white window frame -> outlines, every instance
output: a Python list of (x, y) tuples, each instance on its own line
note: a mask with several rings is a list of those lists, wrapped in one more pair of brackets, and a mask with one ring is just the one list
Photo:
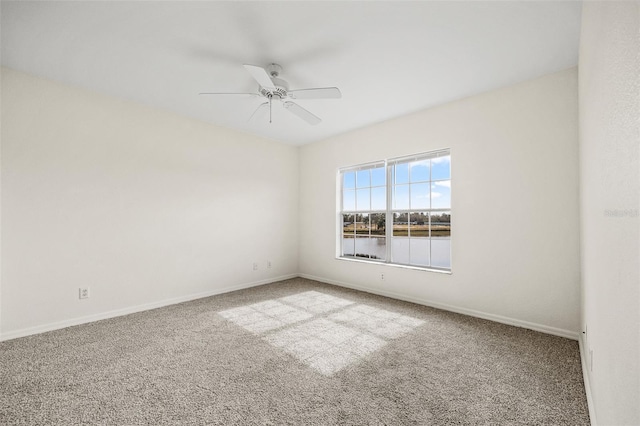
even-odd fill
[[(399, 157), (341, 168), (338, 170), (337, 189), (338, 198), (337, 203), (337, 226), (338, 232), (336, 250), (337, 248), (336, 258), (340, 260), (380, 264), (427, 271), (451, 273), (452, 269), (451, 248), (451, 235), (450, 239), (449, 268), (392, 262), (392, 253), (394, 213), (410, 213), (419, 211), (428, 213), (429, 221), (429, 230), (431, 231), (431, 218), (433, 213), (447, 213), (452, 214), (452, 208), (432, 208), (431, 204), (426, 208), (402, 209), (394, 209), (392, 205), (393, 201), (394, 181), (392, 174), (395, 166), (400, 164), (448, 156), (451, 158), (450, 149), (440, 149), (440, 150)], [(343, 218), (345, 214), (354, 215), (354, 222), (356, 214), (368, 214), (371, 222), (371, 215), (377, 213), (386, 213), (385, 236), (386, 253), (385, 260), (357, 257), (355, 248), (353, 255), (344, 256), (343, 239)], [(359, 171), (381, 167), (383, 165), (385, 169), (386, 210), (372, 210), (370, 194), (370, 210), (344, 210), (344, 179), (345, 173)], [(438, 180), (433, 180), (432, 167), (429, 167), (429, 186)], [(432, 253), (430, 248), (429, 253), (429, 264), (433, 263), (431, 257)], [(449, 181), (452, 181), (452, 171), (450, 167)], [(357, 230), (354, 230), (354, 239), (357, 235)], [(429, 237), (430, 245), (432, 240), (431, 234)]]

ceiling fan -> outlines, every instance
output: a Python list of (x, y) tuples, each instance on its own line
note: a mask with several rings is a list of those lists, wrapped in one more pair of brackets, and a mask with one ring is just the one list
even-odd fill
[(266, 69), (258, 66), (245, 64), (244, 67), (258, 84), (258, 89), (257, 93), (230, 93), (208, 92), (199, 93), (202, 95), (226, 95), (261, 96), (267, 100), (260, 104), (249, 119), (250, 121), (257, 112), (268, 107), (269, 109), (269, 122), (272, 123), (272, 107), (273, 101), (280, 101), (285, 109), (312, 125), (320, 123), (321, 119), (301, 106), (288, 99), (332, 99), (341, 98), (341, 91), (336, 87), (314, 88), (290, 90), (287, 82), (279, 77), (282, 70), (282, 66), (271, 62)]

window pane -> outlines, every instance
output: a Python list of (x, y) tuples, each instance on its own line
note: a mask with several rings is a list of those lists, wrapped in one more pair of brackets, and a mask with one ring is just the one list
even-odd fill
[(417, 161), (410, 163), (410, 174), (411, 182), (430, 181), (429, 170), (429, 160), (420, 160), (422, 161)]
[(408, 213), (394, 213), (393, 228), (393, 236), (408, 236), (409, 229), (408, 224)]
[(431, 266), (446, 268), (451, 268), (451, 216), (450, 212), (444, 212), (442, 213), (432, 213), (431, 218)]
[(445, 181), (440, 181), (432, 182), (431, 189), (431, 208), (435, 209), (440, 208), (444, 208), (448, 209), (451, 208), (451, 190), (450, 186), (451, 182), (449, 179)]
[(379, 168), (371, 169), (371, 186), (381, 186), (385, 185), (386, 181), (386, 172), (385, 167), (377, 167)]
[(386, 187), (379, 187), (377, 188), (371, 188), (371, 210), (386, 210)]
[(451, 217), (450, 212), (439, 212), (437, 213), (431, 213), (431, 237), (451, 237)]
[(368, 169), (366, 170), (362, 170), (357, 172), (356, 184), (357, 188), (362, 188), (371, 186), (370, 185), (370, 170)]
[(450, 169), (450, 156), (444, 156), (431, 159), (431, 180), (438, 180), (449, 179), (451, 178)]
[(346, 211), (354, 211), (356, 207), (355, 202), (355, 191), (353, 190), (344, 190), (343, 193), (343, 210)]
[(355, 252), (354, 243), (355, 243), (355, 239), (352, 235), (347, 237), (343, 237), (342, 254), (344, 256), (354, 256)]
[(366, 258), (378, 260), (384, 260), (385, 256), (386, 249), (384, 243), (384, 238), (371, 237), (355, 237), (355, 256), (359, 258)]
[(347, 172), (343, 173), (343, 188), (355, 188), (355, 173), (353, 172)]
[(357, 210), (360, 211), (366, 210), (370, 210), (370, 190), (371, 189), (368, 188), (364, 189), (358, 189), (356, 190), (357, 196)]
[(403, 164), (398, 164), (394, 166), (394, 184), (406, 183), (410, 182), (409, 181), (409, 167), (408, 163), (401, 163)]
[(354, 219), (355, 221), (354, 215), (344, 214), (342, 217), (342, 227), (343, 231), (342, 240), (342, 256), (354, 256)]
[(370, 225), (369, 218), (369, 214), (357, 214), (355, 224), (355, 233), (358, 235), (369, 235)]
[(383, 235), (382, 237), (373, 237), (371, 238), (372, 244), (375, 248), (375, 249), (373, 254), (375, 254), (377, 260), (386, 260), (386, 239)]
[(409, 264), (409, 249), (410, 239), (406, 237), (393, 237), (392, 240), (392, 262), (396, 263), (405, 264)]
[(416, 238), (412, 237), (410, 240), (410, 264), (418, 266), (429, 266), (429, 260), (430, 242), (429, 238)]
[(408, 209), (410, 208), (409, 197), (409, 185), (400, 185), (394, 186), (393, 197), (393, 208), (397, 210)]
[(410, 215), (410, 235), (413, 239), (413, 237), (429, 237), (429, 212), (412, 212)]
[(384, 237), (385, 236), (386, 220), (386, 214), (382, 213), (373, 213), (370, 218), (371, 228), (371, 235), (376, 235)]
[(411, 202), (410, 209), (428, 209), (430, 201), (430, 187), (429, 183), (420, 183), (416, 184), (410, 184)]
[(354, 225), (354, 215), (348, 214), (342, 214), (342, 219), (343, 235), (352, 234), (354, 234)]
[(447, 268), (451, 268), (451, 246), (449, 238), (443, 238), (437, 237), (431, 239), (431, 266), (436, 267)]

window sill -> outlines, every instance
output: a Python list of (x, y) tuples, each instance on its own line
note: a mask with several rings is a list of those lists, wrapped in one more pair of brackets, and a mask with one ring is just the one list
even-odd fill
[(427, 267), (421, 267), (401, 264), (389, 263), (382, 261), (369, 260), (365, 258), (362, 259), (358, 258), (336, 257), (336, 260), (351, 262), (361, 263), (372, 264), (391, 267), (414, 270), (419, 271), (432, 272), (449, 275), (453, 275), (451, 270), (439, 269)]

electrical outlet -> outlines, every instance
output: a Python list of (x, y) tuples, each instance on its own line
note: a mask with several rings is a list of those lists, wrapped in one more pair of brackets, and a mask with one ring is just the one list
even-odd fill
[(83, 288), (79, 288), (79, 299), (85, 299), (89, 298), (90, 294), (89, 291), (89, 287), (85, 287)]
[(258, 264), (259, 263), (255, 262), (253, 264), (253, 270), (256, 271), (258, 270)]
[(270, 269), (271, 269), (272, 265), (271, 261), (269, 261), (271, 260), (267, 261), (267, 268)]
[(385, 279), (384, 273), (381, 273), (380, 278), (383, 282)]

